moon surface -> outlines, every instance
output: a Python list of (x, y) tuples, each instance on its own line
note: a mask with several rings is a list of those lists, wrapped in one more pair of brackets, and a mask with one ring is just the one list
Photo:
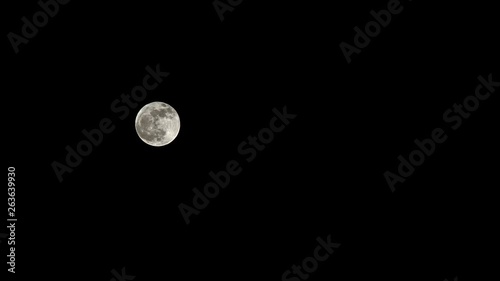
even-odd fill
[(141, 108), (136, 117), (135, 126), (139, 138), (147, 144), (153, 146), (158, 147), (166, 145), (172, 142), (178, 135), (180, 128), (180, 119), (176, 110), (169, 105), (163, 102), (152, 102)]

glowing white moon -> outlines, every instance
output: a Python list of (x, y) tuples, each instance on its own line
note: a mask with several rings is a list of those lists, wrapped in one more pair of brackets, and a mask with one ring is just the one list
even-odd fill
[(139, 138), (147, 144), (153, 146), (158, 147), (166, 145), (172, 142), (178, 135), (180, 128), (180, 121), (179, 116), (175, 109), (166, 103), (160, 102), (153, 102), (144, 106), (137, 114), (135, 122), (135, 127)]

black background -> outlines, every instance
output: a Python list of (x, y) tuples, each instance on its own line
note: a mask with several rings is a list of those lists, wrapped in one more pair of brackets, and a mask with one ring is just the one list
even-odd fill
[[(354, 26), (363, 27), (371, 18), (369, 11), (386, 8), (388, 1), (295, 2), (246, 0), (220, 21), (211, 1), (137, 1), (109, 3), (72, 0), (15, 55), (5, 35), (3, 106), (7, 122), (4, 130), (6, 166), (16, 166), (16, 271), (15, 280), (27, 280), (35, 276), (57, 280), (111, 280), (112, 268), (136, 276), (135, 280), (175, 279), (188, 280), (281, 280), (282, 273), (312, 254), (318, 237), (330, 236), (341, 245), (311, 276), (311, 280), (442, 280), (457, 277), (461, 280), (480, 280), (491, 275), (494, 268), (490, 258), (494, 234), (498, 162), (497, 90), (456, 132), (441, 120), (443, 112), (473, 93), (480, 75), (498, 80), (498, 25), (494, 5), (487, 1), (438, 4), (432, 1), (402, 1), (404, 10), (348, 64), (338, 45), (343, 41), (353, 45)], [(154, 101), (165, 101), (178, 111), (182, 124), (180, 133), (173, 143), (161, 148), (149, 147), (138, 138), (134, 128), (135, 115), (142, 105)], [(406, 156), (415, 148), (412, 140), (428, 138), (435, 127), (445, 128), (449, 138), (392, 194), (382, 174), (387, 170), (396, 171), (398, 154)], [(177, 206), (181, 203), (191, 204), (193, 187), (201, 188), (210, 180), (208, 172), (222, 170), (232, 158), (242, 163), (243, 171), (186, 226)], [(52, 161), (64, 162), (66, 144), (74, 147), (83, 137), (80, 130), (97, 128), (101, 118), (111, 118), (117, 128), (60, 183), (51, 167)], [(268, 125), (273, 108), (284, 108), (298, 116), (249, 164), (237, 150), (238, 144)], [(110, 109), (111, 102), (141, 83), (147, 66), (156, 67), (171, 74), (122, 122)], [(40, 8), (35, 1), (8, 1), (3, 13), (5, 33), (20, 33), (22, 16), (30, 17)], [(4, 239), (0, 245), (4, 260), (8, 247)]]

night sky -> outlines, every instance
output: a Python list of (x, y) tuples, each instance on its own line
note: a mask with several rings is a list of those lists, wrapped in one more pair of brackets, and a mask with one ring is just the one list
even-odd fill
[[(5, 186), (4, 225), (0, 231), (0, 249), (4, 266), (1, 280), (188, 280), (455, 280), (489, 280), (497, 268), (491, 259), (497, 221), (498, 157), (498, 97), (500, 86), (497, 10), (492, 2), (482, 1), (439, 4), (431, 1), (401, 0), (320, 2), (227, 0), (179, 1), (121, 1), (113, 4), (101, 1), (33, 0), (4, 3), (3, 110), (7, 120), (4, 135), (5, 168), (15, 167), (7, 182), (15, 182), (15, 196)], [(168, 103), (178, 112), (181, 125), (179, 134), (169, 145), (158, 147), (147, 145), (137, 135), (134, 118), (143, 106), (154, 101)], [(10, 215), (7, 203), (15, 202), (15, 215)], [(15, 264), (9, 264), (12, 246), (15, 250)], [(15, 217), (15, 230), (7, 228)]]

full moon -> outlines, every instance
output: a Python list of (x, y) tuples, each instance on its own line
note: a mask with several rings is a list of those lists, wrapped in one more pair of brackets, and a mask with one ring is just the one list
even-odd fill
[(180, 128), (180, 121), (179, 116), (175, 109), (166, 103), (160, 102), (152, 102), (141, 108), (136, 117), (135, 126), (139, 138), (147, 144), (153, 146), (158, 147), (166, 145), (172, 142), (178, 135)]

